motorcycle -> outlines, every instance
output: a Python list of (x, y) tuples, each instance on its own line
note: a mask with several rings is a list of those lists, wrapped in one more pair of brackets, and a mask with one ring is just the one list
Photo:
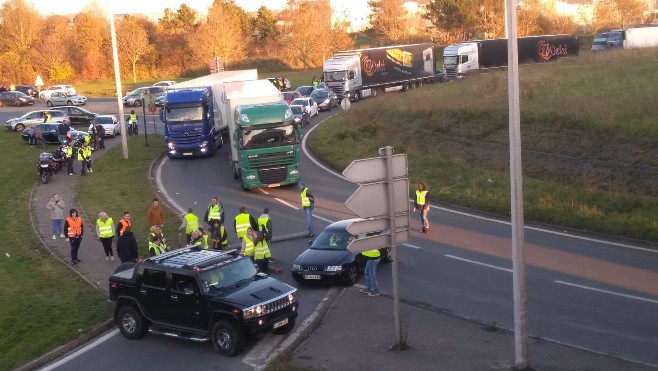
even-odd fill
[(53, 154), (46, 152), (39, 154), (39, 160), (37, 163), (38, 171), (40, 178), (41, 182), (44, 184), (48, 183), (53, 174), (52, 164), (53, 160)]
[(52, 154), (53, 159), (51, 164), (51, 168), (55, 174), (62, 168), (64, 167), (66, 163), (64, 146), (60, 145)]
[(137, 123), (129, 119), (128, 122), (128, 134), (129, 136), (138, 135), (138, 127)]

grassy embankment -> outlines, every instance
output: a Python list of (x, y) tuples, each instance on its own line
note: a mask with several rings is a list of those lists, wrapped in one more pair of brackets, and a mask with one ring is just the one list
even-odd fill
[[(561, 225), (583, 230), (658, 242), (658, 90), (657, 49), (593, 54), (585, 52), (578, 57), (547, 64), (522, 66), (520, 71), (521, 123), (523, 154), (525, 220)], [(312, 133), (311, 142), (312, 149), (337, 169), (344, 169), (353, 159), (377, 156), (378, 148), (391, 144), (397, 153), (408, 153), (411, 190), (416, 182), (427, 181), (434, 202), (445, 202), (509, 216), (509, 173), (507, 75), (505, 71), (496, 71), (461, 81), (429, 86), (403, 93), (392, 93), (354, 104), (346, 114), (335, 116)]]
[(88, 331), (109, 317), (105, 295), (96, 290), (58, 261), (43, 247), (34, 232), (29, 215), (29, 200), (33, 185), (38, 181), (34, 164), (41, 150), (27, 146), (18, 133), (1, 130), (0, 135), (0, 146), (8, 155), (0, 157), (0, 166), (3, 170), (0, 185), (0, 202), (3, 206), (3, 211), (0, 215), (0, 234), (3, 238), (0, 254), (0, 339), (0, 370), (12, 369)]

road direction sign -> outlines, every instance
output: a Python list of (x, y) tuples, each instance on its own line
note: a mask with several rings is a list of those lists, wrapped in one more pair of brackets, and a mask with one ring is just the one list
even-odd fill
[[(371, 183), (362, 185), (350, 197), (344, 204), (347, 208), (362, 218), (372, 218), (388, 216), (390, 208), (387, 193), (387, 183)], [(396, 196), (394, 199), (392, 207), (395, 213), (407, 213), (409, 209), (408, 194), (408, 179), (403, 178), (394, 180), (393, 185), (393, 191)]]
[(343, 98), (341, 101), (340, 105), (343, 110), (346, 111), (350, 109), (351, 104), (348, 98)]
[[(354, 222), (347, 227), (348, 232), (353, 235), (358, 235), (364, 233), (368, 233), (372, 232), (388, 230), (389, 228), (390, 222), (388, 218), (382, 218), (376, 219), (362, 219)], [(403, 214), (395, 217), (395, 225), (398, 230), (409, 227), (409, 218), (408, 214)]]
[[(347, 249), (353, 253), (356, 254), (360, 253), (364, 251), (383, 248), (388, 246), (390, 241), (388, 234), (381, 234), (383, 235), (378, 235), (354, 240), (348, 245)], [(408, 241), (409, 237), (409, 233), (408, 229), (407, 229), (396, 232), (396, 243), (403, 243)]]
[[(343, 175), (349, 180), (355, 183), (363, 183), (378, 182), (386, 180), (386, 157), (376, 157), (365, 159), (355, 160), (343, 171)], [(393, 171), (392, 178), (398, 178), (407, 177), (407, 159), (406, 154), (392, 155), (392, 169)], [(408, 193), (408, 189), (405, 193), (405, 198)]]

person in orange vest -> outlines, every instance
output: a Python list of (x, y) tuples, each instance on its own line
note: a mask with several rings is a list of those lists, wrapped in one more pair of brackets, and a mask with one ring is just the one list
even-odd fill
[(116, 235), (119, 236), (123, 235), (124, 231), (125, 231), (126, 227), (130, 226), (132, 228), (130, 216), (129, 212), (125, 211), (123, 215), (123, 218), (119, 220), (119, 221), (116, 228)]
[(70, 252), (71, 256), (71, 264), (74, 266), (81, 262), (78, 258), (78, 252), (82, 238), (83, 234), (83, 226), (82, 219), (78, 215), (77, 209), (70, 209), (69, 216), (65, 221), (64, 229), (67, 234), (67, 238), (70, 244), (71, 250)]

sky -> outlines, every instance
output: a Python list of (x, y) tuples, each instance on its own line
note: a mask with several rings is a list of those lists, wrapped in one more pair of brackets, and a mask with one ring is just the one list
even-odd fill
[[(162, 13), (166, 7), (175, 10), (183, 3), (196, 10), (205, 13), (214, 0), (145, 0), (141, 1), (131, 0), (111, 0), (114, 14), (137, 13)], [(42, 14), (46, 16), (53, 14), (67, 14), (80, 12), (83, 8), (91, 0), (27, 0), (27, 3), (32, 2), (37, 10)], [(257, 10), (259, 7), (264, 5), (273, 10), (277, 10), (286, 4), (286, 0), (235, 0), (235, 3), (240, 6), (248, 12)], [(104, 7), (108, 0), (96, 0), (97, 3)]]

